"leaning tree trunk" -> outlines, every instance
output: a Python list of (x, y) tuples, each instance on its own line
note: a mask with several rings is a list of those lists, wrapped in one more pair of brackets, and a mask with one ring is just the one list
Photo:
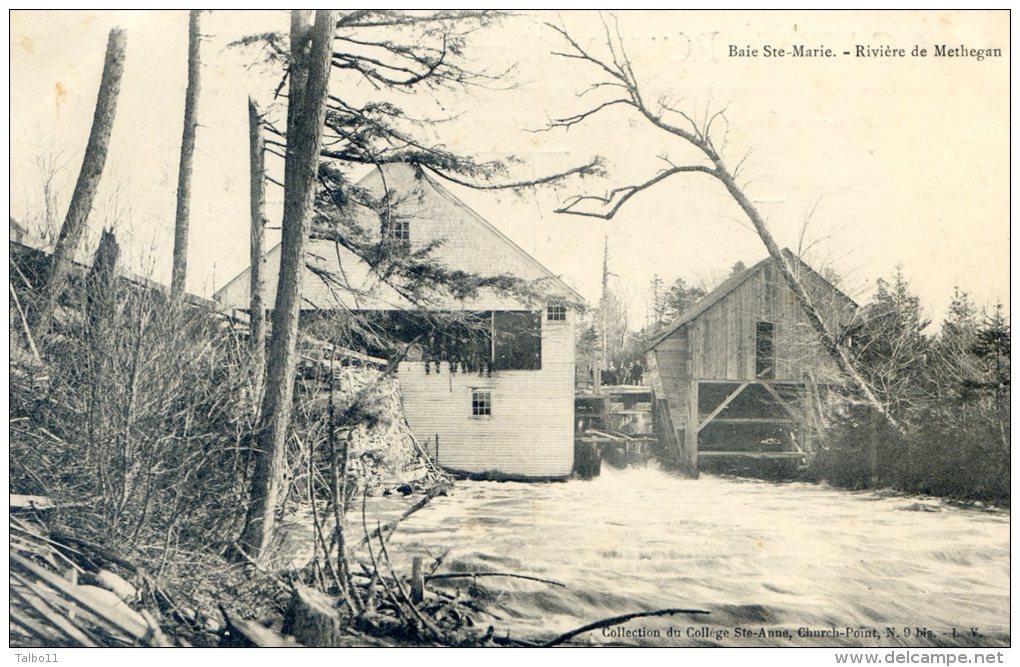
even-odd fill
[(272, 325), (273, 333), (270, 346), (265, 391), (256, 431), (256, 462), (251, 491), (251, 500), (239, 543), (241, 549), (257, 562), (263, 559), (273, 534), (275, 512), (285, 460), (287, 435), (289, 429), (296, 368), (298, 325), (305, 251), (314, 209), (314, 193), (325, 114), (333, 29), (335, 24), (334, 11), (318, 10), (311, 33), (311, 44), (307, 54), (302, 47), (308, 40), (301, 34), (308, 26), (301, 21), (292, 22), (292, 83), (302, 80), (293, 76), (295, 70), (307, 72), (304, 90), (289, 99), (280, 268)]
[(104, 66), (91, 130), (82, 165), (66, 216), (63, 222), (52, 258), (47, 287), (47, 297), (40, 314), (37, 335), (41, 337), (45, 336), (50, 326), (54, 312), (65, 288), (73, 259), (83, 236), (105, 165), (113, 124), (116, 116), (117, 104), (125, 60), (126, 32), (116, 27), (109, 34)]
[(200, 55), (199, 10), (191, 10), (189, 19), (188, 83), (186, 91), (183, 132), (179, 166), (171, 288), (172, 295), (179, 296), (184, 293), (187, 273), (187, 257), (192, 170), (197, 122), (196, 118), (198, 97), (200, 88)]
[(265, 185), (264, 143), (259, 112), (255, 102), (249, 97), (248, 103), (249, 117), (250, 179), (250, 316), (250, 340), (253, 356), (254, 395), (259, 397), (265, 371), (265, 338), (264, 271)]
[(767, 226), (755, 207), (742, 191), (720, 158), (713, 151), (712, 158), (716, 166), (715, 175), (724, 185), (734, 199), (751, 221), (759, 237), (774, 260), (783, 278), (794, 294), (802, 310), (824, 346), (830, 353), (841, 370), (861, 393), (870, 406), (880, 413), (889, 424), (899, 431), (903, 432), (903, 427), (876, 395), (865, 378), (861, 375), (846, 349), (829, 330), (820, 314), (796, 273), (772, 236)]

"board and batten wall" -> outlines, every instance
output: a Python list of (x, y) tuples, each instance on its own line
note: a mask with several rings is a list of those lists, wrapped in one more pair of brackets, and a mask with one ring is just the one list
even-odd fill
[[(540, 370), (495, 370), (490, 377), (472, 373), (451, 373), (445, 363), (440, 374), (426, 374), (423, 362), (401, 362), (397, 373), (405, 414), (415, 436), (431, 453), (435, 453), (435, 436), (439, 438), (438, 463), (451, 471), (502, 478), (555, 479), (569, 477), (573, 468), (574, 363), (574, 311), (568, 311), (566, 321), (549, 321), (543, 311), (542, 328), (542, 361)], [(491, 390), (491, 416), (472, 416), (472, 389)]]
[[(803, 382), (812, 376), (819, 381), (837, 381), (841, 375), (830, 354), (823, 346), (797, 299), (774, 265), (768, 264), (752, 275), (723, 298), (684, 327), (688, 334), (689, 354), (691, 362), (688, 378), (744, 381), (755, 379), (756, 344), (756, 324), (761, 321), (774, 323), (774, 381)], [(853, 314), (852, 303), (811, 272), (802, 272), (800, 278), (830, 327), (836, 328), (845, 324)]]
[[(771, 322), (774, 326), (774, 382), (840, 382), (841, 374), (830, 354), (823, 346), (798, 301), (774, 264), (766, 264), (695, 318), (679, 328), (646, 352), (646, 362), (653, 389), (668, 401), (675, 427), (682, 431), (688, 416), (688, 397), (691, 380), (727, 380), (737, 382), (755, 380), (757, 322)], [(802, 270), (799, 277), (828, 325), (837, 331), (851, 321), (856, 311), (854, 303), (812, 271)]]

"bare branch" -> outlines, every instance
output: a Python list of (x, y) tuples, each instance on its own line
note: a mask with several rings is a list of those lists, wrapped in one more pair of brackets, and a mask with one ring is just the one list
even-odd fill
[(528, 130), (532, 132), (547, 132), (559, 127), (568, 128), (582, 122), (589, 117), (608, 107), (620, 104), (634, 106), (633, 100), (620, 98), (601, 103), (587, 111), (570, 116), (552, 119), (546, 127), (535, 130)]
[[(715, 170), (706, 166), (698, 165), (688, 165), (686, 166), (675, 166), (661, 172), (656, 176), (642, 184), (616, 188), (603, 197), (594, 195), (578, 196), (571, 198), (561, 207), (555, 210), (556, 213), (598, 218), (608, 220), (612, 219), (624, 204), (635, 195), (672, 176), (679, 173), (701, 172), (717, 177)], [(579, 210), (574, 207), (583, 202), (596, 201), (606, 206), (611, 204), (617, 195), (621, 195), (608, 211), (593, 211)]]
[(564, 171), (534, 179), (504, 183), (472, 183), (457, 178), (434, 167), (429, 167), (432, 172), (449, 181), (467, 187), (478, 190), (517, 190), (555, 183), (571, 176), (577, 175), (581, 176), (598, 175), (603, 173), (603, 161), (597, 157), (587, 164)]

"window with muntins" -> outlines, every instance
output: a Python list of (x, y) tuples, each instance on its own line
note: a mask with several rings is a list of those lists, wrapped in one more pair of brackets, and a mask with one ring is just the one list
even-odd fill
[(472, 407), (472, 416), (491, 416), (491, 390), (473, 389), (471, 401)]
[(410, 239), (410, 221), (404, 220), (392, 220), (387, 226), (385, 230), (385, 235), (389, 240), (396, 241), (400, 243), (409, 243)]
[(566, 321), (567, 317), (567, 310), (565, 305), (561, 304), (550, 304), (547, 308), (547, 321)]

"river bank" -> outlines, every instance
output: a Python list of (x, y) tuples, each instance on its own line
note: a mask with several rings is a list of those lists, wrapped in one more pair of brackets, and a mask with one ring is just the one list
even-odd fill
[[(564, 583), (563, 588), (524, 580), (460, 578), (431, 584), (448, 592), (469, 588), (487, 595), (495, 629), (516, 637), (547, 638), (599, 619), (636, 611), (682, 606), (711, 612), (695, 619), (676, 617), (637, 620), (610, 631), (596, 631), (577, 638), (576, 643), (660, 646), (1001, 646), (1009, 643), (1009, 512), (990, 508), (963, 508), (932, 498), (840, 490), (808, 483), (778, 483), (707, 475), (696, 481), (679, 479), (653, 469), (605, 470), (599, 479), (552, 484), (463, 482), (404, 521), (389, 540), (395, 567), (408, 570), (415, 555), (428, 562), (440, 557), (442, 572), (515, 572)], [(399, 515), (407, 500), (388, 497), (369, 499), (365, 516), (370, 527)]]

